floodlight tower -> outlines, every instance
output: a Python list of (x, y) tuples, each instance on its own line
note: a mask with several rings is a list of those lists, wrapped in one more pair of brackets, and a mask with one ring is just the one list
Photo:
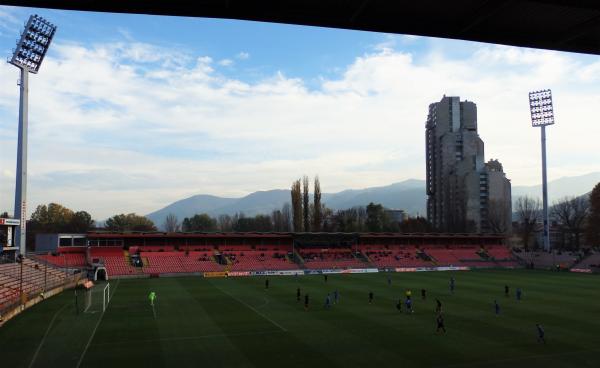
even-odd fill
[(32, 15), (27, 22), (12, 56), (7, 61), (20, 69), (20, 78), (19, 82), (20, 92), (18, 140), (14, 216), (16, 219), (20, 219), (20, 226), (15, 238), (20, 254), (24, 255), (26, 251), (26, 222), (27, 164), (28, 118), (28, 79), (29, 73), (37, 74), (51, 42), (57, 27), (38, 15)]
[(555, 124), (554, 117), (553, 106), (551, 90), (549, 89), (529, 93), (529, 97), (532, 127), (541, 127), (542, 164), (543, 198), (543, 233), (544, 249), (550, 252), (549, 229), (548, 199), (547, 190), (547, 179), (546, 156), (546, 134), (545, 130), (546, 126)]

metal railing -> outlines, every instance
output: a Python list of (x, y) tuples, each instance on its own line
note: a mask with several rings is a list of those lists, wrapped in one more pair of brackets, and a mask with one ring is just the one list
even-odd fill
[(46, 297), (46, 293), (60, 287), (65, 287), (74, 284), (81, 278), (86, 276), (86, 270), (79, 266), (70, 266), (67, 257), (63, 256), (53, 256), (54, 259), (50, 260), (46, 259), (42, 256), (33, 254), (26, 257), (9, 258), (5, 257), (0, 259), (0, 315), (19, 306), (24, 306), (31, 300), (39, 297), (43, 299)]

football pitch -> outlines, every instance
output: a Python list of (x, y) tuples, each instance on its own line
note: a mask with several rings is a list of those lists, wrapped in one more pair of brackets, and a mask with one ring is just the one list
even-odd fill
[[(2, 367), (340, 367), (600, 367), (600, 280), (598, 276), (523, 270), (489, 270), (485, 271), (357, 274), (330, 274), (326, 283), (323, 276), (269, 276), (269, 289), (265, 290), (265, 277), (213, 278), (190, 277), (110, 280), (112, 298), (105, 312), (76, 313), (74, 291), (67, 291), (33, 307), (0, 328), (0, 360)], [(399, 298), (404, 299), (405, 289), (412, 289), (414, 313), (399, 312), (395, 307)], [(442, 302), (447, 333), (436, 335), (435, 298)], [(324, 309), (326, 294), (339, 291), (339, 303)], [(546, 345), (537, 341), (536, 323), (542, 323), (546, 333)], [(304, 311), (304, 297), (296, 301), (297, 287), (309, 295), (309, 309)], [(158, 297), (153, 311), (147, 295), (154, 290)], [(457, 281), (454, 295), (449, 292), (449, 279), (452, 275)], [(517, 287), (523, 289), (523, 300), (517, 301), (514, 294)], [(495, 314), (494, 299), (500, 304), (500, 315)], [(375, 294), (373, 304), (367, 303), (370, 290)], [(504, 285), (510, 285), (510, 297), (504, 296)], [(421, 300), (421, 288), (427, 289), (427, 300)]]

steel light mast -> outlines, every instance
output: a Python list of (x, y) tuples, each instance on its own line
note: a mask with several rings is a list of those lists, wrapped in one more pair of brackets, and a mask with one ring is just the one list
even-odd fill
[(11, 58), (8, 59), (8, 63), (12, 64), (20, 69), (20, 78), (19, 82), (20, 92), (17, 162), (15, 196), (14, 217), (20, 220), (20, 226), (15, 238), (16, 245), (19, 249), (20, 254), (24, 255), (26, 251), (26, 216), (27, 208), (26, 204), (27, 184), (27, 153), (28, 131), (28, 79), (29, 73), (37, 74), (56, 31), (56, 26), (37, 15), (32, 15), (27, 22)]
[(532, 127), (541, 127), (542, 166), (543, 198), (543, 233), (544, 249), (550, 252), (549, 229), (548, 196), (547, 191), (547, 175), (546, 152), (546, 126), (555, 124), (553, 108), (552, 94), (550, 89), (545, 90), (530, 92), (529, 97)]

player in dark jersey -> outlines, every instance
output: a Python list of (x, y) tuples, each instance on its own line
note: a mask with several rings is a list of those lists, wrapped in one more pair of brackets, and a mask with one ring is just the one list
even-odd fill
[(412, 307), (412, 300), (410, 298), (406, 298), (405, 303), (407, 311), (407, 313), (414, 313), (414, 311)]
[(269, 281), (268, 277), (265, 281), (265, 290), (268, 290), (269, 288)]
[(505, 293), (505, 297), (509, 297), (509, 286), (507, 285), (504, 286)]
[(436, 298), (436, 313), (441, 313), (442, 311), (442, 304), (440, 300)]
[(450, 291), (453, 295), (455, 288), (455, 279), (456, 278), (452, 277), (450, 279)]
[(516, 291), (516, 297), (517, 301), (520, 301), (522, 297), (522, 292), (521, 288), (517, 288)]
[(402, 301), (403, 300), (399, 299), (396, 305), (397, 310), (400, 312), (402, 312)]
[(426, 300), (426, 291), (425, 289), (421, 289), (421, 294), (422, 300)]
[(328, 279), (328, 275), (326, 274), (324, 274), (324, 282), (327, 283)]
[(537, 341), (546, 344), (545, 337), (545, 332), (541, 324), (536, 324), (538, 335)]
[(497, 317), (500, 313), (500, 307), (497, 301), (498, 300), (494, 300), (495, 315), (496, 313)]
[(299, 287), (298, 286), (296, 295), (297, 297), (297, 302), (300, 302), (301, 296), (301, 291)]
[(309, 295), (307, 294), (305, 294), (304, 299), (304, 307), (305, 311), (307, 311), (309, 306)]
[(373, 292), (371, 290), (369, 293), (369, 304), (372, 304), (374, 296)]
[(443, 333), (447, 333), (446, 332), (443, 315), (440, 313), (439, 313), (436, 319), (437, 324), (436, 333), (439, 333), (441, 330)]

